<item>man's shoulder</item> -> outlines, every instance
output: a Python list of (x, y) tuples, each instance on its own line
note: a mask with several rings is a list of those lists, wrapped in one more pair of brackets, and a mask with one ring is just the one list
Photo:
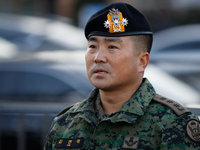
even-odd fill
[(157, 94), (153, 97), (153, 101), (154, 101), (168, 107), (170, 109), (178, 116), (180, 116), (186, 113), (188, 113), (191, 111), (189, 110), (188, 109), (184, 107), (180, 104), (177, 102), (173, 100)]
[[(178, 140), (182, 141), (183, 144), (186, 141), (191, 142), (191, 140), (198, 143), (200, 142), (200, 139), (195, 137), (194, 132), (196, 130), (200, 131), (199, 130), (200, 126), (200, 122), (198, 116), (192, 113), (191, 111), (184, 107), (180, 104), (175, 101), (160, 95), (157, 95), (153, 98), (152, 103), (154, 106), (154, 110), (156, 106), (160, 111), (162, 108), (162, 115), (160, 118), (159, 123), (163, 124), (161, 126), (166, 137), (172, 136), (171, 137), (171, 141)], [(181, 134), (189, 138), (181, 139), (180, 139), (176, 136), (173, 135), (179, 135), (177, 134)]]
[(82, 112), (88, 110), (92, 108), (90, 106), (93, 101), (94, 100), (90, 100), (87, 98), (79, 102), (67, 107), (60, 111), (57, 115), (57, 117), (61, 117), (60, 116), (65, 114), (68, 113), (74, 113), (82, 111)]
[(57, 116), (58, 117), (64, 114), (68, 111), (73, 108), (77, 108), (80, 104), (82, 102), (77, 102), (79, 103), (76, 103), (72, 105), (65, 108), (58, 113)]

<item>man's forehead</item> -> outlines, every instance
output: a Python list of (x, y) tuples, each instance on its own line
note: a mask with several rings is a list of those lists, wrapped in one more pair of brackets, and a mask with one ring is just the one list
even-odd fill
[(88, 38), (88, 41), (94, 41), (99, 42), (97, 41), (110, 42), (123, 42), (124, 40), (124, 38), (122, 37), (114, 37), (100, 36), (92, 36)]

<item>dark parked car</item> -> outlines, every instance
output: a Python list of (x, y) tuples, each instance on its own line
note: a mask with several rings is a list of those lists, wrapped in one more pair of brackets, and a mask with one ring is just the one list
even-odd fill
[[(53, 119), (59, 111), (69, 106), (86, 98), (89, 93), (93, 88), (87, 77), (84, 63), (80, 57), (85, 55), (78, 56), (80, 52), (60, 52), (62, 57), (59, 57), (59, 51), (58, 55), (54, 54), (54, 58), (44, 59), (42, 58), (44, 53), (37, 54), (37, 57), (33, 55), (22, 56), (8, 61), (0, 61), (0, 149), (3, 150), (9, 149), (16, 150), (42, 150), (45, 141), (45, 137), (51, 124)], [(63, 61), (62, 56), (67, 59)], [(48, 52), (44, 54), (48, 56)], [(71, 57), (71, 59), (67, 58)]]

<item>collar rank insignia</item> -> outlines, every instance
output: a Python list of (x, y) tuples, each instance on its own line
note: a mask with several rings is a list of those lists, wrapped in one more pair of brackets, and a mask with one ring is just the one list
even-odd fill
[(186, 130), (187, 132), (187, 136), (188, 134), (189, 138), (195, 142), (200, 142), (200, 123), (198, 121), (194, 120), (190, 120), (187, 124)]
[(84, 139), (83, 138), (71, 139), (61, 138), (57, 140), (56, 145), (55, 147), (58, 148), (70, 149), (73, 148), (81, 148), (83, 145)]
[(128, 25), (128, 21), (125, 17), (124, 19), (121, 12), (120, 13), (118, 9), (113, 8), (112, 10), (109, 10), (109, 12), (107, 16), (107, 18), (108, 20), (104, 22), (104, 27), (109, 28), (109, 32), (111, 33), (118, 32), (125, 32), (125, 27), (123, 27)]
[(140, 137), (138, 136), (136, 136), (126, 135), (123, 145), (123, 147), (121, 148), (128, 149), (137, 149), (139, 142)]

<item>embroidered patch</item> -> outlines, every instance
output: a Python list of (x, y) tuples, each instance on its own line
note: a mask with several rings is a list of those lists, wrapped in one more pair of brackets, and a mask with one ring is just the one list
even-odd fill
[(139, 142), (140, 137), (138, 136), (136, 136), (126, 135), (123, 145), (122, 149), (123, 148), (128, 149), (137, 149)]
[(84, 139), (82, 138), (72, 139), (60, 138), (62, 139), (58, 139), (55, 147), (58, 148), (64, 148), (66, 149), (71, 148), (69, 149), (74, 148), (81, 148), (83, 145)]
[(192, 140), (196, 142), (200, 142), (200, 123), (198, 121), (194, 120), (189, 120), (191, 121), (188, 121), (186, 129), (187, 133), (187, 134), (191, 140)]
[(108, 10), (110, 11), (107, 16), (107, 18), (108, 20), (104, 22), (104, 27), (109, 28), (109, 32), (111, 33), (118, 32), (125, 32), (125, 30), (124, 26), (127, 26), (128, 25), (128, 21), (125, 17), (124, 19), (121, 12), (120, 13), (118, 9), (113, 8), (112, 10)]

